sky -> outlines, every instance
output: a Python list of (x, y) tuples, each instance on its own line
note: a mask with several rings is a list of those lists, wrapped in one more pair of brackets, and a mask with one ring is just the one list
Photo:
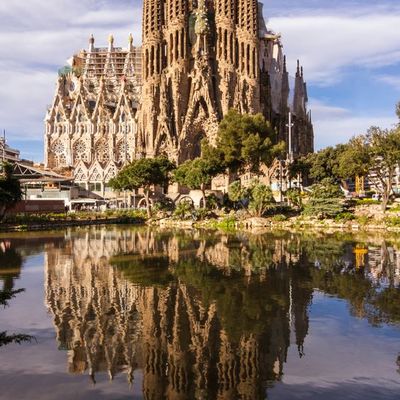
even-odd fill
[[(372, 125), (389, 128), (398, 121), (394, 111), (396, 102), (400, 101), (400, 0), (264, 0), (264, 13), (268, 28), (281, 33), (290, 73), (294, 76), (296, 60), (301, 59), (309, 92), (309, 106), (313, 115), (316, 149), (346, 141), (354, 135), (363, 133)], [(44, 119), (47, 107), (52, 103), (58, 71), (72, 55), (88, 45), (88, 37), (93, 33), (99, 46), (106, 45), (109, 34), (114, 33), (117, 46), (127, 47), (129, 33), (133, 32), (135, 44), (141, 44), (141, 14), (142, 0), (1, 0), (0, 5), (0, 43), (2, 55), (0, 59), (0, 130), (6, 129), (8, 144), (21, 150), (21, 157), (38, 161), (43, 160)]]

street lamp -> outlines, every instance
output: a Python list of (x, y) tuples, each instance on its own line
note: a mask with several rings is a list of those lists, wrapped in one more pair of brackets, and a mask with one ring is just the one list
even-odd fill
[(285, 125), (288, 127), (288, 155), (289, 161), (293, 161), (292, 136), (292, 129), (294, 125), (294, 124), (292, 121), (292, 115), (291, 111), (289, 111), (288, 118), (288, 124)]

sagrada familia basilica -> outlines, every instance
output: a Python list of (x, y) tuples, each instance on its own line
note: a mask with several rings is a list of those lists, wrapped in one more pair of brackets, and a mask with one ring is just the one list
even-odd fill
[[(279, 140), (283, 140), (292, 147), (288, 151), (296, 156), (313, 151), (313, 128), (310, 114), (307, 110), (307, 91), (302, 69), (298, 63), (293, 89), (289, 87), (289, 76), (280, 36), (267, 28), (263, 16), (263, 5), (256, 0), (143, 0), (142, 47), (135, 47), (130, 35), (127, 49), (115, 47), (114, 38), (110, 35), (108, 47), (96, 48), (93, 36), (89, 39), (89, 48), (74, 55), (70, 66), (59, 71), (55, 98), (46, 116), (45, 155), (47, 167), (56, 170), (72, 170), (75, 182), (83, 186), (98, 184), (98, 190), (104, 191), (108, 182), (126, 162), (139, 157), (152, 157), (164, 154), (178, 163), (199, 156), (201, 139), (206, 138), (212, 143), (215, 139), (220, 119), (232, 108), (244, 113), (262, 113), (275, 129)], [(289, 111), (293, 117), (293, 130), (289, 139), (288, 119)]]

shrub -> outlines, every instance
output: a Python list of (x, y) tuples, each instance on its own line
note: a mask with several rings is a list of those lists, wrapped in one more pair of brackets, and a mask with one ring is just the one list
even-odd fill
[(252, 182), (251, 187), (243, 187), (240, 181), (236, 181), (229, 186), (229, 199), (237, 205), (239, 205), (244, 208), (248, 208), (249, 212), (254, 216), (260, 217), (264, 215), (267, 211), (275, 202), (271, 189), (267, 186), (256, 180)]
[(341, 222), (351, 221), (355, 219), (355, 215), (349, 212), (343, 212), (338, 214), (337, 214), (335, 218), (336, 221)]
[(249, 209), (253, 215), (259, 217), (263, 216), (271, 205), (275, 203), (271, 188), (265, 185), (258, 182), (254, 182), (250, 189), (250, 196)]
[(291, 188), (287, 190), (285, 194), (290, 204), (299, 209), (302, 209), (303, 205), (302, 194), (300, 189), (298, 188)]
[(366, 198), (364, 199), (357, 199), (356, 201), (356, 205), (360, 206), (365, 205), (380, 205), (381, 203), (381, 201), (372, 199), (373, 198)]
[(288, 217), (282, 214), (277, 214), (279, 215), (274, 215), (272, 218), (273, 221), (276, 222), (282, 222), (287, 221)]
[(227, 230), (236, 228), (236, 223), (237, 221), (235, 216), (234, 215), (231, 215), (224, 217), (222, 220), (217, 223), (218, 227), (223, 229), (227, 229)]
[(400, 212), (400, 205), (398, 204), (395, 205), (387, 210), (390, 212), (396, 213)]
[(167, 197), (159, 199), (157, 202), (156, 201), (152, 208), (152, 211), (156, 212), (160, 211), (165, 212), (173, 212), (175, 209), (175, 205), (172, 199), (171, 199)]
[(368, 216), (360, 216), (356, 218), (357, 222), (361, 225), (367, 225), (371, 220), (372, 219)]
[(206, 201), (207, 209), (210, 210), (214, 210), (218, 209), (220, 205), (220, 201), (219, 200), (215, 194), (209, 194), (211, 195), (207, 196)]
[(192, 216), (193, 220), (198, 221), (206, 219), (210, 214), (210, 211), (206, 209), (202, 208), (199, 208), (192, 211)]
[(394, 227), (400, 227), (400, 217), (386, 217), (384, 220), (384, 221), (387, 226)]
[(178, 203), (175, 209), (173, 214), (175, 218), (183, 220), (187, 220), (191, 218), (192, 218), (192, 213), (194, 209), (194, 207), (192, 203), (188, 201), (183, 201), (179, 203)]
[(312, 186), (312, 190), (307, 203), (304, 209), (304, 214), (310, 216), (315, 216), (319, 218), (335, 218), (336, 216), (344, 211), (344, 205), (343, 194), (337, 185), (328, 180), (324, 180), (323, 182)]

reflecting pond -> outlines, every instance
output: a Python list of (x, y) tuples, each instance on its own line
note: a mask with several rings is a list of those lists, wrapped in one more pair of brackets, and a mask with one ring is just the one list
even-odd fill
[[(180, 399), (342, 399), (400, 399), (400, 238), (380, 235), (273, 232), (264, 234), (218, 233), (198, 231), (176, 231), (112, 226), (69, 229), (64, 231), (0, 235), (0, 288), (3, 299), (6, 293), (14, 295), (0, 311), (0, 399)], [(13, 334), (32, 336), (32, 340), (20, 344), (10, 343)]]

